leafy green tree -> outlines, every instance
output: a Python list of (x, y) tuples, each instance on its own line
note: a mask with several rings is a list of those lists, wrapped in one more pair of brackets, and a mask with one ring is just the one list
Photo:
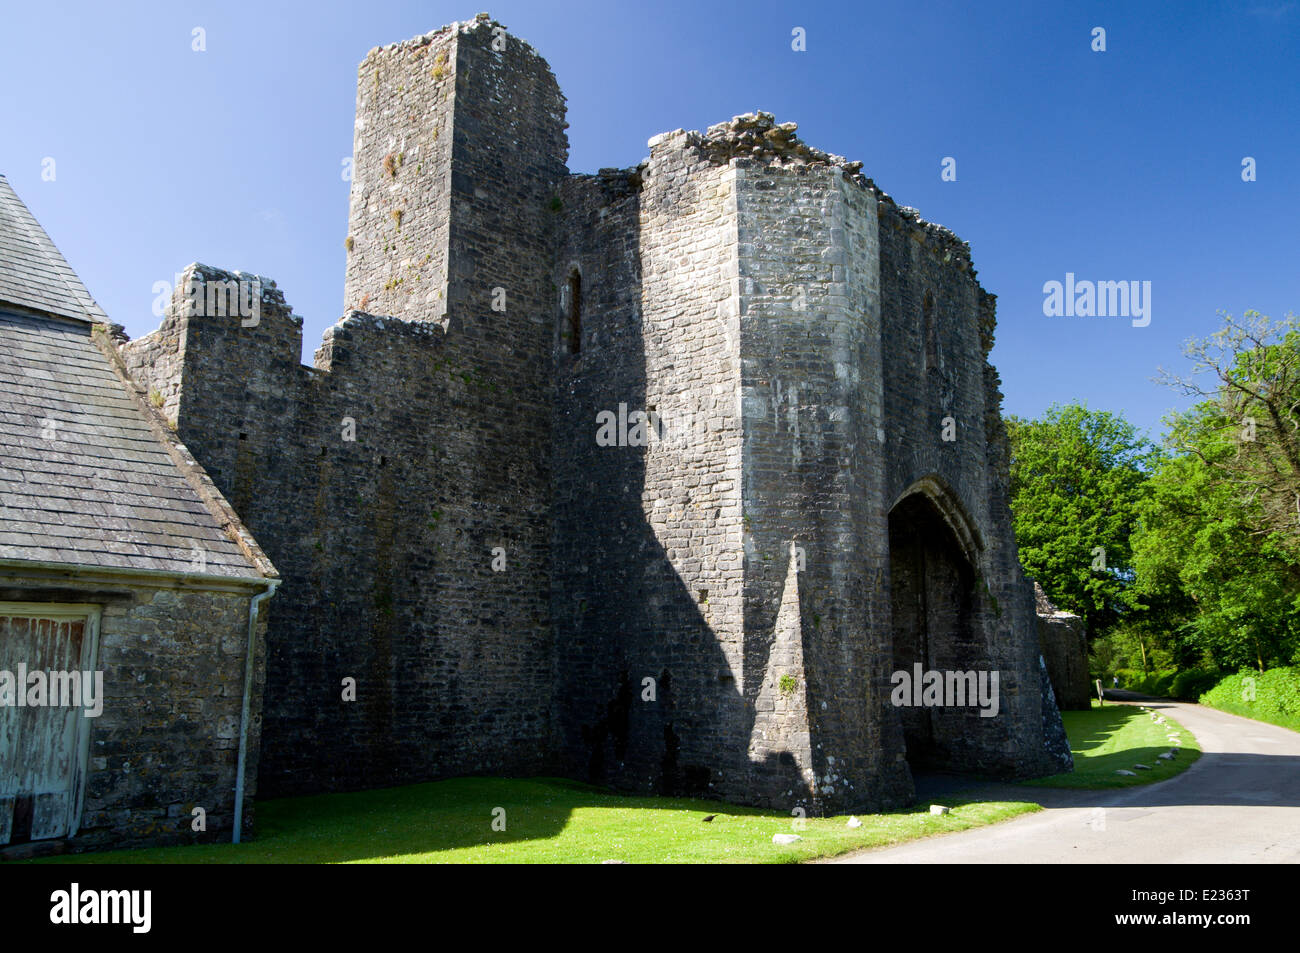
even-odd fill
[(1300, 567), (1291, 533), (1276, 529), (1265, 501), (1225, 475), (1241, 465), (1236, 427), (1224, 423), (1219, 402), (1206, 402), (1170, 419), (1169, 444), (1183, 451), (1164, 460), (1149, 482), (1149, 495), (1140, 507), (1140, 526), (1131, 541), (1137, 580), (1131, 594), (1140, 615), (1144, 606), (1163, 606), (1166, 611), (1160, 620), (1183, 668), (1201, 658), (1226, 671), (1246, 665), (1263, 670), (1295, 659), (1300, 640)]
[[(1084, 615), (1094, 636), (1098, 662), (1141, 670), (1251, 667), (1261, 670), (1300, 662), (1300, 321), (1291, 313), (1278, 323), (1253, 311), (1238, 319), (1225, 315), (1222, 329), (1207, 339), (1190, 341), (1185, 352), (1196, 364), (1188, 378), (1163, 373), (1163, 379), (1199, 400), (1190, 410), (1169, 417), (1163, 452), (1139, 438), (1123, 418), (1074, 405), (1051, 408), (1041, 421), (1009, 420), (1012, 447), (1012, 511), (1023, 564), (1058, 605)], [(1106, 554), (1104, 571), (1088, 558), (1099, 547)]]
[(1120, 415), (1072, 404), (1051, 406), (1040, 420), (1007, 419), (1011, 448), (1011, 506), (1021, 562), (1058, 607), (1082, 615), (1091, 633), (1098, 634), (1121, 618), (1132, 604), (1126, 596), (1134, 581), (1130, 536), (1135, 529), (1149, 471), (1159, 458), (1159, 451)]
[(1191, 375), (1184, 377), (1162, 372), (1161, 380), (1200, 400), (1193, 412), (1179, 416), (1173, 422), (1168, 439), (1170, 446), (1197, 459), (1205, 473), (1202, 488), (1228, 491), (1220, 500), (1239, 522), (1239, 529), (1264, 547), (1286, 550), (1300, 557), (1300, 320), (1292, 313), (1277, 323), (1255, 311), (1247, 311), (1241, 320), (1225, 313), (1223, 327), (1209, 338), (1189, 340), (1184, 353), (1196, 363)]

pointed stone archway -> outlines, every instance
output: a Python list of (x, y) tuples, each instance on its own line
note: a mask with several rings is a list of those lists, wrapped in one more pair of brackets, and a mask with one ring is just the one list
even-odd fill
[[(929, 477), (917, 482), (899, 498), (889, 513), (889, 554), (892, 663), (894, 672), (907, 672), (914, 679), (921, 672), (978, 670), (988, 666), (984, 635), (978, 617), (977, 562), (981, 544), (979, 531), (966, 516), (964, 508), (937, 478)], [(962, 766), (953, 763), (952, 752), (962, 747), (959, 736), (971, 712), (946, 708), (904, 705), (892, 707), (901, 725), (908, 764), (914, 771), (955, 770)]]

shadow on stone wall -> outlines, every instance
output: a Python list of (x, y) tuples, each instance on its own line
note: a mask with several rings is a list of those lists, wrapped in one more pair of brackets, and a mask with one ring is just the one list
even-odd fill
[[(556, 647), (556, 728), (565, 774), (623, 790), (727, 798), (788, 809), (811, 800), (791, 754), (750, 762), (746, 751), (754, 726), (758, 681), (749, 677), (743, 694), (718, 632), (706, 616), (709, 593), (684, 581), (647, 513), (665, 492), (663, 486), (647, 482), (647, 446), (597, 446), (597, 415), (603, 411), (647, 411), (647, 353), (641, 310), (640, 191), (604, 176), (571, 178), (564, 194), (568, 243), (557, 255), (557, 298), (574, 262), (581, 264), (582, 339), (576, 355), (568, 338), (557, 333), (557, 395), (553, 429), (552, 617)], [(720, 559), (724, 529), (702, 518), (700, 544), (692, 559)], [(741, 638), (741, 611), (738, 604), (724, 622)], [(654, 701), (647, 700), (646, 678), (654, 679)], [(563, 325), (568, 320), (563, 299), (556, 318)], [(685, 378), (690, 355), (683, 354), (679, 371)], [(743, 591), (738, 564), (736, 596)], [(720, 479), (702, 471), (701, 481)]]

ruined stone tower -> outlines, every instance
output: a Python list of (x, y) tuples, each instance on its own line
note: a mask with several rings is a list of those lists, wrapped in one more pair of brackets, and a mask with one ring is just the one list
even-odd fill
[[(735, 801), (817, 811), (878, 808), (907, 802), (918, 765), (1017, 777), (1067, 768), (1070, 756), (1038, 652), (1032, 595), (1019, 567), (1007, 503), (1007, 457), (992, 348), (993, 298), (978, 286), (965, 243), (895, 204), (852, 164), (809, 147), (766, 113), (653, 138), (649, 158), (634, 169), (568, 174), (563, 97), (545, 61), (486, 16), (371, 52), (359, 69), (344, 318), (328, 330), (312, 368), (298, 365), (302, 326), (272, 282), (264, 282), (256, 325), (172, 309), (157, 332), (123, 347), (133, 373), (164, 397), (164, 411), (285, 577), (270, 615), (261, 794), (364, 788), (470, 773), (556, 773), (629, 789), (715, 795)], [(999, 673), (999, 709), (895, 707), (890, 675), (923, 669)], [(195, 265), (187, 274), (205, 282), (233, 276)], [(356, 701), (342, 700), (340, 685), (355, 678)]]

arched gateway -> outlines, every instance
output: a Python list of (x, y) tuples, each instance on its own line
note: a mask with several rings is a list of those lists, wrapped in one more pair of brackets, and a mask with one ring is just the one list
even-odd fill
[(933, 476), (917, 481), (899, 499), (889, 512), (890, 628), (894, 677), (891, 700), (903, 733), (908, 763), (915, 770), (969, 770), (979, 767), (962, 754), (971, 736), (982, 728), (975, 719), (992, 708), (998, 679), (985, 634), (982, 602), (977, 586), (981, 536), (959, 501), (941, 480)]

